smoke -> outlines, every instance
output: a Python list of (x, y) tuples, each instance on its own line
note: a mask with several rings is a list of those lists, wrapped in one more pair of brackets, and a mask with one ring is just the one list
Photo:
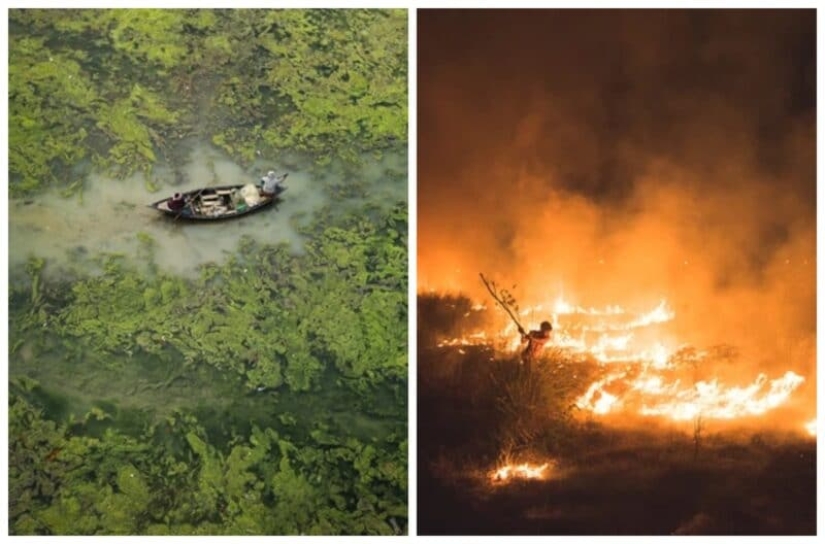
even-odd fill
[(618, 304), (648, 309), (664, 297), (676, 311), (680, 337), (696, 345), (735, 344), (752, 366), (776, 371), (795, 370), (805, 376), (814, 395), (816, 302), (815, 10), (745, 11), (419, 10), (418, 276), (420, 290), (462, 292), (481, 301), (485, 296), (478, 271), (500, 280), (525, 304), (548, 302), (558, 295), (587, 306)]

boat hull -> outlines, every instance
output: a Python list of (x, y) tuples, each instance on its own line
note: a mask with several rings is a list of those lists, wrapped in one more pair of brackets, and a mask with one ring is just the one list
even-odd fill
[(187, 204), (181, 209), (175, 209), (168, 207), (172, 198), (165, 198), (148, 205), (167, 216), (180, 220), (200, 222), (224, 221), (252, 214), (269, 207), (279, 201), (286, 187), (281, 186), (274, 195), (261, 195), (259, 202), (253, 205), (243, 204), (237, 207), (231, 204), (231, 196), (234, 191), (240, 191), (245, 185), (241, 184), (212, 187), (193, 190), (182, 194), (184, 200)]

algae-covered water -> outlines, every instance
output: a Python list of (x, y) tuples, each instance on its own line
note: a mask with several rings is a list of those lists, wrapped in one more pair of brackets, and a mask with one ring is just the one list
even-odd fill
[[(109, 315), (106, 329), (93, 334), (109, 336), (122, 324), (131, 336), (148, 336), (150, 350), (128, 340), (117, 346), (89, 341), (82, 327), (93, 326), (94, 319), (77, 328), (72, 324), (76, 313), (98, 313), (124, 302), (136, 292), (115, 295), (121, 282), (144, 281), (148, 290), (154, 282), (171, 281), (191, 282), (190, 295), (204, 284), (198, 280), (205, 264), (219, 269), (236, 259), (242, 241), (261, 247), (282, 246), (284, 258), (301, 260), (314, 236), (297, 231), (300, 225), (311, 225), (317, 212), (332, 203), (324, 190), (326, 179), (300, 172), (291, 172), (289, 189), (279, 207), (223, 224), (177, 223), (142, 205), (156, 197), (139, 184), (91, 176), (81, 198), (44, 193), (28, 204), (20, 200), (11, 201), (9, 263), (12, 286), (9, 372), (13, 402), (26, 403), (25, 410), (42, 409), (39, 418), (63, 430), (48, 443), (50, 451), (30, 450), (34, 463), (25, 470), (39, 472), (53, 451), (61, 452), (67, 441), (83, 439), (110, 441), (136, 440), (150, 448), (139, 455), (147, 468), (165, 455), (177, 456), (190, 464), (193, 496), (204, 491), (196, 482), (204, 476), (185, 438), (190, 428), (167, 430), (176, 440), (157, 440), (154, 429), (170, 420), (190, 421), (216, 458), (228, 457), (257, 429), (267, 429), (309, 451), (332, 443), (354, 454), (373, 447), (375, 459), (362, 470), (376, 471), (380, 463), (393, 465), (392, 516), (378, 508), (373, 514), (383, 521), (371, 531), (395, 533), (404, 527), (406, 452), (397, 448), (406, 435), (406, 381), (396, 370), (393, 377), (381, 379), (380, 363), (368, 374), (340, 373), (329, 347), (317, 348), (305, 390), (294, 390), (278, 378), (264, 387), (244, 373), (249, 360), (273, 356), (261, 346), (238, 367), (224, 360), (224, 351), (205, 360), (199, 352), (225, 340), (220, 336), (199, 335), (187, 327), (186, 313), (157, 326), (141, 322), (140, 315), (151, 310), (139, 303), (137, 321), (125, 323), (117, 311)], [(163, 521), (169, 514), (110, 525), (102, 507), (93, 529), (76, 528), (69, 513), (60, 511), (61, 524), (53, 521), (55, 499), (71, 494), (69, 482), (54, 495), (37, 496), (43, 509), (12, 510), (15, 533), (198, 532), (217, 534), (228, 530), (222, 514), (217, 521), (201, 514), (181, 516), (179, 525)], [(404, 201), (399, 182), (382, 182), (378, 176), (369, 181), (370, 194), (383, 195), (372, 204), (379, 210)], [(212, 169), (229, 182), (251, 176), (212, 150)], [(257, 517), (254, 533), (302, 530), (337, 533), (341, 527), (317, 525), (317, 521), (271, 530)], [(111, 298), (90, 297), (81, 303), (70, 292), (105, 280)], [(118, 266), (129, 272), (104, 275), (98, 256), (116, 253)], [(356, 519), (363, 517), (356, 507), (364, 501), (349, 490), (340, 508)], [(333, 208), (341, 217), (371, 203), (341, 198)], [(276, 289), (271, 288), (257, 314), (282, 310)], [(224, 325), (229, 336), (245, 336), (245, 326), (255, 327), (255, 319)], [(42, 295), (31, 297), (32, 261), (43, 260), (37, 279)], [(167, 328), (185, 336), (182, 349), (162, 338)], [(208, 150), (202, 145), (192, 157), (191, 172), (196, 172)], [(147, 505), (170, 484), (147, 485)], [(276, 452), (270, 446), (260, 462), (278, 468)], [(148, 257), (137, 234), (148, 235), (154, 249)], [(309, 478), (323, 460), (312, 460), (300, 477)], [(98, 470), (92, 458), (76, 462), (92, 474)], [(197, 303), (183, 310), (198, 317), (205, 309)], [(260, 500), (274, 509), (279, 505), (260, 492)], [(285, 352), (279, 363), (289, 368), (291, 353)], [(375, 491), (376, 500), (387, 501), (387, 490)], [(99, 486), (114, 474), (92, 477)], [(113, 484), (109, 492), (115, 497), (125, 492)], [(394, 326), (401, 330), (407, 324), (400, 317)], [(388, 155), (395, 169), (402, 160)], [(212, 289), (212, 297), (222, 295), (221, 287)], [(280, 332), (274, 329), (269, 336), (277, 341)], [(257, 273), (266, 276), (274, 271), (259, 269)], [(321, 335), (326, 323), (315, 323)], [(148, 262), (154, 264), (153, 273), (146, 272)], [(172, 300), (170, 308), (187, 303)], [(255, 331), (254, 335), (269, 335), (269, 331)], [(315, 263), (320, 271), (330, 264)], [(12, 429), (23, 422), (11, 421)], [(257, 266), (251, 261), (244, 270)]]
[[(139, 246), (138, 233), (148, 234), (154, 241), (154, 261), (162, 270), (193, 277), (201, 265), (222, 260), (234, 251), (240, 239), (246, 236), (260, 243), (287, 244), (295, 252), (302, 252), (306, 237), (296, 230), (311, 223), (314, 214), (328, 206), (338, 216), (369, 205), (385, 208), (407, 198), (406, 154), (401, 152), (383, 153), (378, 159), (367, 154), (358, 168), (343, 169), (336, 163), (320, 171), (305, 160), (259, 160), (245, 169), (233, 161), (224, 153), (205, 142), (185, 142), (186, 161), (181, 164), (157, 166), (149, 178), (141, 173), (122, 179), (113, 179), (94, 172), (85, 179), (83, 192), (67, 196), (61, 189), (48, 190), (33, 197), (12, 198), (9, 207), (9, 263), (13, 273), (20, 273), (31, 256), (46, 257), (51, 268), (76, 262), (78, 256), (102, 251), (135, 255)], [(290, 173), (282, 199), (273, 209), (231, 221), (200, 223), (169, 219), (147, 205), (172, 194), (212, 186), (256, 182), (269, 170)], [(347, 195), (338, 189), (356, 185), (358, 190)]]
[[(407, 525), (407, 294), (406, 14), (396, 10), (77, 10), (60, 14), (47, 10), (10, 11), (9, 392), (9, 532), (14, 535), (169, 534), (236, 535), (301, 534), (405, 534)], [(255, 214), (219, 223), (189, 223), (160, 215), (147, 204), (175, 193), (207, 186), (255, 182), (269, 170), (290, 173), (281, 203)], [(342, 41), (334, 50), (326, 47), (331, 35)], [(373, 53), (383, 61), (361, 63)]]

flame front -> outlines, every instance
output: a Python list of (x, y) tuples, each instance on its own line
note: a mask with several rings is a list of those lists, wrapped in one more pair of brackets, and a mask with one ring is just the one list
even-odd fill
[(514, 479), (543, 480), (547, 477), (546, 473), (550, 465), (548, 462), (541, 465), (534, 465), (526, 463), (516, 465), (508, 464), (500, 467), (491, 473), (491, 479), (495, 482), (506, 482)]
[(664, 400), (652, 406), (643, 406), (640, 412), (644, 415), (663, 415), (675, 420), (689, 420), (699, 416), (715, 419), (731, 419), (739, 417), (761, 415), (783, 404), (794, 390), (803, 382), (804, 378), (788, 370), (783, 377), (770, 381), (761, 373), (753, 383), (745, 387), (724, 387), (715, 380), (710, 382), (699, 382), (691, 389), (672, 392), (673, 397), (671, 401)]
[[(788, 370), (780, 377), (772, 379), (762, 373), (747, 384), (727, 384), (717, 378), (705, 380), (691, 378), (685, 368), (695, 368), (709, 356), (707, 352), (676, 344), (669, 346), (656, 333), (658, 326), (667, 324), (675, 318), (675, 312), (663, 299), (650, 311), (635, 314), (619, 306), (599, 308), (577, 306), (559, 297), (551, 304), (535, 306), (519, 312), (523, 320), (538, 321), (551, 309), (554, 328), (553, 339), (545, 345), (545, 349), (558, 349), (572, 356), (591, 357), (607, 370), (604, 375), (589, 385), (576, 402), (577, 407), (597, 415), (603, 415), (625, 411), (645, 416), (656, 416), (678, 421), (690, 420), (698, 417), (723, 420), (762, 415), (784, 404), (806, 378)], [(520, 337), (514, 323), (509, 323), (496, 335), (484, 331), (442, 341), (440, 347), (454, 346), (491, 345), (505, 351), (514, 351), (520, 347)], [(808, 432), (815, 432), (815, 425), (807, 425)], [(514, 470), (509, 465), (498, 470)]]

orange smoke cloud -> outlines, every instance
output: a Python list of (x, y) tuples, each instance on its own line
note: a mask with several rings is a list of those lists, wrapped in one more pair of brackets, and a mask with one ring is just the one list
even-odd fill
[[(588, 306), (652, 307), (665, 298), (678, 314), (675, 324), (680, 340), (695, 345), (733, 344), (742, 352), (743, 374), (793, 371), (805, 377), (800, 400), (808, 409), (814, 405), (816, 304), (815, 19), (814, 11), (706, 12), (555, 11), (521, 12), (421, 12), (419, 48), (419, 125), (418, 272), (419, 290), (462, 292), (477, 300), (488, 300), (477, 274), (482, 272), (501, 281), (525, 305), (546, 303), (562, 293), (570, 302)], [(460, 20), (463, 32), (450, 34)]]

